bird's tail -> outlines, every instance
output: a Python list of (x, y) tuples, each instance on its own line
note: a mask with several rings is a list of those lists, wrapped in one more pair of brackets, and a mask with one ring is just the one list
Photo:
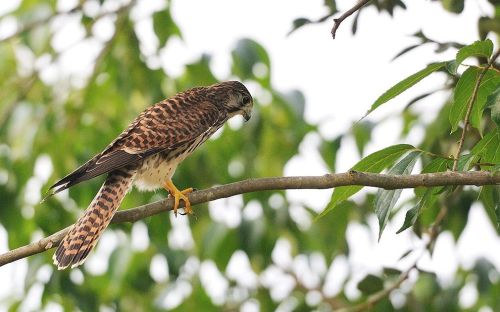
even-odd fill
[(53, 257), (54, 263), (59, 270), (69, 267), (73, 268), (82, 264), (86, 259), (89, 253), (96, 244), (101, 235), (110, 222), (112, 218), (132, 184), (135, 173), (133, 170), (121, 169), (110, 172), (99, 191), (81, 218), (74, 224), (72, 228), (60, 243)]

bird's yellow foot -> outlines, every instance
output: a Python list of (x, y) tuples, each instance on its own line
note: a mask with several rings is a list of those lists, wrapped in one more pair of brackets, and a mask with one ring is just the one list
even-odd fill
[(185, 205), (184, 209), (185, 213), (189, 215), (194, 213), (192, 211), (190, 202), (187, 196), (186, 195), (192, 192), (194, 188), (188, 188), (184, 190), (180, 191), (176, 187), (171, 180), (170, 180), (165, 183), (165, 184), (164, 188), (173, 196), (174, 200), (174, 205), (173, 209), (175, 216), (177, 216), (177, 212), (181, 198), (184, 201)]

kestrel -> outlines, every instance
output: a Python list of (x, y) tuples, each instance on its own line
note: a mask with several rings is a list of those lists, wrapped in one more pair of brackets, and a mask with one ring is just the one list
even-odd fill
[(152, 190), (164, 187), (174, 198), (173, 210), (176, 215), (180, 199), (185, 202), (185, 214), (191, 214), (192, 210), (187, 195), (193, 188), (179, 191), (171, 179), (178, 165), (200, 145), (204, 142), (230, 118), (239, 114), (249, 121), (254, 100), (245, 86), (237, 81), (228, 81), (205, 87), (197, 87), (177, 94), (150, 107), (144, 111), (110, 144), (101, 152), (73, 172), (51, 186), (52, 195), (81, 182), (107, 173), (106, 179), (84, 214), (74, 225), (59, 245), (53, 257), (54, 263), (59, 269), (72, 268), (82, 264), (113, 217), (126, 193), (135, 185), (139, 190)]

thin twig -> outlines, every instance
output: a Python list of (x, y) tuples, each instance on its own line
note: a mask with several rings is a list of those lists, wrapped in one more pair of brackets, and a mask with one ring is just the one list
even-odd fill
[[(487, 171), (465, 172), (447, 172), (406, 175), (394, 175), (358, 172), (352, 170), (346, 173), (330, 174), (319, 176), (275, 177), (269, 178), (250, 179), (194, 192), (188, 195), (192, 205), (204, 203), (218, 199), (251, 192), (262, 191), (294, 189), (329, 189), (335, 187), (353, 185), (377, 187), (387, 189), (396, 189), (453, 185), (495, 185), (500, 184), (500, 175)], [(0, 266), (44, 251), (51, 248), (56, 247), (69, 229), (69, 227), (31, 244), (10, 251), (0, 255)], [(169, 198), (116, 213), (111, 222), (115, 223), (134, 222), (159, 213), (171, 210), (173, 206), (173, 200)]]
[(57, 13), (49, 15), (34, 21), (32, 21), (24, 25), (18, 29), (18, 30), (11, 34), (1, 39), (0, 38), (0, 42), (8, 41), (9, 40), (19, 36), (38, 27), (48, 23), (54, 18), (63, 15), (70, 15), (76, 13), (76, 12), (81, 10), (83, 6), (83, 4), (79, 4), (68, 12)]
[(496, 60), (500, 54), (500, 48), (491, 58), (487, 65), (481, 71), (477, 79), (471, 96), (468, 102), (466, 114), (464, 118), (464, 124), (461, 136), (456, 154), (453, 165), (453, 171), (456, 171), (458, 167), (458, 163), (459, 159), (464, 143), (466, 134), (468, 130), (470, 123), (469, 119), (472, 112), (472, 109), (477, 97), (481, 82), (485, 75), (488, 70)]
[(33, 72), (33, 74), (27, 78), (21, 79), (19, 83), (21, 85), (20, 90), (14, 99), (6, 104), (1, 111), (0, 118), (0, 128), (3, 128), (9, 119), (16, 107), (19, 102), (24, 101), (35, 84), (38, 74), (37, 72)]
[(375, 305), (383, 299), (390, 295), (392, 291), (400, 287), (403, 282), (408, 279), (409, 275), (412, 270), (416, 268), (416, 261), (412, 266), (400, 274), (397, 280), (391, 285), (389, 287), (385, 288), (369, 297), (370, 298), (366, 301), (354, 306), (333, 310), (336, 312), (353, 312), (368, 311), (372, 309)]
[[(24, 25), (13, 33), (1, 39), (0, 38), (0, 43), (4, 42), (19, 36), (36, 28), (51, 22), (51, 20), (62, 15), (69, 15), (77, 13), (81, 11), (83, 7), (83, 2), (82, 2), (68, 12), (54, 13), (34, 21), (32, 21)], [(93, 18), (95, 22), (96, 21), (106, 16), (114, 14), (119, 14), (123, 11), (127, 10), (136, 3), (137, 0), (132, 0), (127, 4), (118, 8), (116, 11), (110, 11), (102, 12)]]
[[(117, 18), (115, 24), (115, 29), (114, 33), (110, 39), (105, 43), (101, 50), (96, 57), (94, 62), (94, 66), (92, 71), (86, 84), (91, 84), (95, 79), (102, 64), (105, 58), (111, 50), (121, 28), (123, 28), (123, 25), (126, 20), (126, 16), (133, 6), (136, 4), (137, 0), (131, 0), (127, 5), (123, 6), (113, 13), (117, 15)], [(103, 14), (101, 17), (105, 15)]]
[(334, 24), (331, 31), (332, 38), (335, 39), (337, 29), (344, 20), (355, 12), (359, 10), (371, 0), (361, 0), (354, 6), (339, 17), (334, 19)]
[(429, 239), (426, 243), (421, 252), (411, 266), (400, 274), (396, 282), (388, 287), (383, 289), (380, 291), (369, 297), (367, 301), (361, 303), (354, 306), (335, 310), (335, 312), (352, 312), (367, 311), (374, 307), (376, 304), (386, 297), (389, 296), (392, 291), (400, 287), (403, 282), (408, 279), (410, 273), (413, 269), (417, 269), (417, 265), (421, 258), (426, 254), (425, 251), (427, 250), (432, 253), (432, 249), (435, 243), (440, 232), (440, 226), (442, 222), (447, 214), (448, 210), (447, 206), (443, 202), (440, 209), (440, 210), (434, 222), (431, 226), (429, 230)]

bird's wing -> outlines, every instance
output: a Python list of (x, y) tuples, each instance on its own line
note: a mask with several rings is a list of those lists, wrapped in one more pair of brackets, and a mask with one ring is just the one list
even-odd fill
[(192, 105), (181, 104), (177, 101), (172, 102), (164, 101), (149, 108), (136, 118), (127, 129), (102, 152), (68, 175), (51, 186), (52, 195), (81, 182), (140, 161), (149, 156), (164, 150), (174, 149), (184, 144), (188, 144), (215, 127), (220, 127), (226, 119), (226, 114), (213, 103), (206, 101), (190, 104)]

